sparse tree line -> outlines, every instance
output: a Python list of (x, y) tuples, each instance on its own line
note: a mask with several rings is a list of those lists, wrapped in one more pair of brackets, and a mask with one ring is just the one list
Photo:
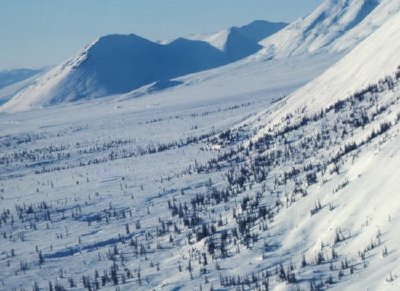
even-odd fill
[[(164, 267), (156, 258), (165, 249), (189, 245), (189, 251), (183, 254), (177, 263), (176, 272), (185, 272), (190, 280), (201, 278), (208, 290), (213, 290), (218, 286), (243, 290), (269, 290), (274, 284), (283, 283), (298, 286), (307, 282), (309, 290), (322, 290), (368, 267), (368, 260), (373, 250), (380, 249), (383, 258), (391, 252), (383, 245), (380, 230), (367, 246), (352, 256), (343, 256), (338, 249), (352, 236), (344, 229), (337, 227), (330, 242), (321, 242), (321, 248), (315, 253), (302, 254), (259, 271), (248, 274), (232, 275), (225, 272), (221, 266), (227, 258), (240, 257), (241, 252), (262, 246), (263, 250), (262, 259), (267, 260), (276, 247), (266, 234), (275, 220), (276, 215), (309, 194), (311, 186), (324, 183), (323, 177), (340, 173), (343, 164), (370, 143), (389, 133), (391, 128), (400, 122), (400, 113), (391, 119), (387, 117), (394, 105), (400, 104), (400, 97), (394, 96), (385, 101), (381, 97), (382, 93), (392, 90), (399, 85), (400, 69), (391, 77), (386, 77), (377, 83), (336, 102), (317, 113), (309, 114), (305, 109), (300, 112), (289, 114), (257, 140), (250, 135), (246, 125), (221, 132), (213, 132), (168, 143), (130, 149), (133, 140), (115, 140), (87, 149), (91, 153), (107, 152), (108, 156), (81, 163), (80, 167), (112, 160), (155, 153), (199, 143), (210, 143), (221, 147), (215, 157), (204, 163), (195, 162), (193, 173), (189, 171), (187, 175), (197, 174), (202, 177), (221, 172), (225, 183), (215, 183), (210, 177), (202, 188), (194, 190), (182, 190), (166, 200), (164, 207), (169, 210), (168, 217), (159, 217), (157, 223), (150, 226), (135, 217), (129, 206), (117, 208), (111, 204), (95, 215), (89, 216), (85, 211), (92, 198), (62, 206), (49, 202), (17, 204), (14, 209), (3, 209), (0, 215), (1, 239), (25, 241), (23, 229), (30, 232), (37, 230), (38, 226), (50, 228), (63, 220), (100, 225), (106, 225), (119, 221), (119, 234), (98, 245), (85, 245), (81, 237), (77, 237), (75, 253), (94, 248), (103, 268), (77, 277), (60, 270), (59, 277), (44, 284), (34, 283), (31, 290), (66, 290), (70, 288), (82, 287), (88, 290), (98, 290), (104, 287), (126, 284), (152, 286), (152, 277), (144, 274), (161, 272)], [(9, 251), (7, 267), (14, 267), (17, 274), (42, 266), (60, 254), (58, 250), (35, 248), (36, 257), (34, 262), (22, 260), (15, 264), (19, 254), (13, 249)], [(308, 214), (315, 220), (321, 211), (335, 211), (335, 204), (324, 205), (318, 198)], [(301, 276), (304, 269), (309, 267), (318, 268), (322, 275), (318, 278)], [(71, 234), (65, 230), (56, 232), (57, 239), (62, 240)], [(338, 192), (347, 187), (350, 181), (344, 181), (333, 190)], [(57, 152), (58, 148), (41, 149), (48, 154)], [(357, 130), (363, 133), (358, 141), (352, 137)], [(54, 167), (41, 170), (37, 173), (61, 170)], [(128, 262), (141, 262), (135, 268), (129, 267)], [(210, 272), (214, 272), (220, 276), (211, 281)], [(393, 274), (388, 274), (387, 282), (394, 281)], [(148, 206), (146, 212), (148, 216), (154, 215)], [(31, 142), (26, 136), (21, 142)], [(257, 131), (266, 128), (262, 125)]]

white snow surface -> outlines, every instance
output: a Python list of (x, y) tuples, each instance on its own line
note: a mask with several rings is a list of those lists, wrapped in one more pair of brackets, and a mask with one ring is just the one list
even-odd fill
[(355, 44), (361, 41), (367, 37), (384, 23), (395, 14), (400, 11), (400, 1), (396, 0), (380, 0), (378, 6), (366, 17), (356, 26), (345, 34), (336, 40), (329, 46), (329, 50), (334, 51), (341, 51), (350, 48)]
[(263, 58), (268, 57), (279, 58), (297, 54), (318, 52), (322, 50), (331, 51), (344, 51), (352, 48), (358, 43), (367, 37), (378, 28), (391, 16), (400, 10), (400, 1), (396, 0), (326, 0), (315, 10), (307, 16), (296, 21), (278, 33), (260, 42), (265, 48), (256, 55)]
[(222, 31), (212, 34), (195, 34), (188, 36), (188, 39), (203, 41), (207, 42), (208, 43), (222, 51), (224, 51), (230, 32), (230, 30), (222, 30)]
[[(400, 162), (400, 13), (397, 13), (344, 57), (339, 53), (322, 52), (266, 61), (249, 59), (212, 70), (176, 79), (178, 85), (159, 92), (151, 92), (153, 85), (121, 95), (9, 114), (0, 114), (0, 222), (0, 290), (40, 288), (48, 288), (50, 282), (69, 287), (72, 280), (77, 285), (71, 290), (86, 290), (84, 283), (106, 282), (101, 290), (235, 290), (266, 290), (294, 290), (315, 288), (338, 290), (400, 290), (400, 211), (398, 177)], [(116, 265), (118, 284), (109, 280)], [(370, 86), (375, 88), (356, 96), (351, 95)]]
[[(262, 35), (272, 34), (284, 24), (256, 21), (246, 26), (231, 28), (214, 34), (190, 36), (186, 39), (178, 39), (164, 44), (156, 44), (136, 36), (109, 36), (101, 38), (71, 60), (59, 66), (28, 88), (17, 95), (9, 102), (0, 108), (4, 112), (13, 112), (51, 105), (124, 93), (145, 86), (138, 91), (145, 92), (151, 87), (150, 91), (161, 90), (178, 85), (172, 79), (194, 72), (220, 66), (247, 56), (258, 51), (261, 47), (256, 43)], [(295, 22), (278, 32), (260, 42), (265, 48), (247, 59), (245, 63), (263, 62), (272, 58), (282, 58), (300, 54), (331, 53), (342, 53), (350, 50), (374, 31), (388, 18), (400, 9), (400, 0), (327, 0), (308, 16)], [(192, 62), (193, 54), (202, 62)], [(176, 63), (182, 64), (175, 68)]]
[(25, 89), (19, 92), (7, 103), (0, 107), (0, 111), (12, 112), (29, 110), (35, 107), (41, 107), (52, 102), (52, 100), (57, 95), (59, 90), (65, 90), (65, 87), (71, 87), (68, 89), (72, 90), (69, 80), (69, 76), (73, 69), (86, 59), (87, 51), (85, 50), (75, 58), (62, 64), (57, 66), (39, 78), (35, 79), (35, 81)]
[(272, 118), (278, 120), (290, 111), (301, 110), (305, 108), (310, 112), (316, 112), (322, 108), (326, 107), (338, 100), (345, 98), (361, 89), (366, 88), (368, 85), (376, 83), (387, 75), (394, 74), (400, 63), (400, 29), (400, 13), (397, 13), (386, 21), (381, 27), (344, 57), (325, 72), (315, 79), (289, 96), (282, 108), (275, 111)]
[(210, 44), (214, 47), (222, 51), (226, 50), (229, 43), (231, 37), (238, 33), (242, 36), (253, 41), (258, 42), (263, 39), (272, 35), (279, 31), (287, 25), (285, 23), (277, 22), (272, 22), (257, 20), (246, 25), (239, 27), (234, 27), (213, 33), (205, 34), (192, 34), (185, 38), (192, 40), (204, 41)]
[(33, 83), (38, 77), (37, 75), (31, 77), (13, 84), (0, 89), (0, 104), (4, 104), (8, 101), (19, 92), (25, 88)]
[[(178, 85), (166, 90), (151, 93), (166, 101), (165, 96), (171, 96), (170, 91), (177, 92), (172, 95), (184, 97), (193, 99), (193, 101), (206, 98), (214, 99), (243, 94), (269, 94), (269, 92), (283, 90), (278, 95), (282, 96), (292, 92), (317, 76), (340, 58), (341, 54), (324, 54), (312, 56), (303, 56), (266, 62), (262, 61), (244, 60), (225, 66), (175, 79)], [(60, 87), (64, 92), (69, 85), (72, 95), (74, 91), (74, 82), (69, 82), (69, 77), (65, 78), (71, 72), (75, 74), (73, 70), (74, 64), (84, 60), (86, 54), (82, 54), (78, 59), (57, 67), (31, 86), (26, 89), (0, 108), (0, 112), (10, 113), (44, 107), (54, 100)], [(132, 98), (149, 94), (147, 86), (130, 93), (114, 96), (116, 99)]]
[(258, 51), (262, 47), (257, 43), (261, 38), (274, 33), (284, 27), (285, 23), (272, 23), (264, 21), (254, 21), (248, 25), (240, 27), (234, 27), (216, 34), (204, 37), (181, 38), (165, 43), (156, 43), (133, 34), (129, 35), (109, 35), (100, 38), (63, 64), (56, 67), (17, 95), (0, 110), (11, 112), (28, 110), (32, 108), (103, 97), (110, 95), (126, 93), (144, 86), (157, 83), (160, 90), (171, 85), (171, 79), (222, 66), (242, 59)]

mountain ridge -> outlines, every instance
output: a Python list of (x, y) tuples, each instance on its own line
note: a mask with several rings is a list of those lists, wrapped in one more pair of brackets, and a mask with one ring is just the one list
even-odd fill
[(350, 49), (359, 42), (366, 38), (380, 26), (384, 23), (391, 13), (395, 13), (400, 11), (400, 5), (399, 1), (385, 0), (326, 0), (318, 7), (313, 12), (289, 25), (278, 33), (259, 42), (265, 47), (257, 55), (262, 58), (276, 58), (289, 57), (297, 54), (312, 53), (323, 51), (345, 51)]
[(46, 69), (35, 69), (23, 68), (20, 68), (16, 69), (9, 69), (0, 71), (0, 89), (1, 89), (32, 77), (44, 71)]
[[(33, 106), (46, 106), (86, 99), (91, 99), (111, 95), (125, 93), (149, 84), (160, 81), (162, 82), (192, 73), (202, 71), (231, 63), (255, 53), (262, 48), (257, 42), (258, 38), (275, 32), (283, 27), (284, 23), (267, 23), (259, 21), (248, 25), (243, 28), (232, 28), (226, 37), (223, 51), (205, 41), (179, 38), (167, 43), (156, 43), (134, 34), (124, 35), (109, 35), (101, 37), (83, 50), (80, 54), (54, 69), (32, 86), (16, 96), (8, 103), (3, 106), (2, 111), (25, 110)], [(249, 37), (244, 36), (247, 31)], [(260, 26), (264, 32), (259, 31)]]
[[(128, 94), (94, 102), (71, 103), (10, 115), (0, 114), (0, 169), (1, 229), (2, 261), (6, 267), (0, 269), (1, 285), (8, 290), (15, 288), (50, 289), (72, 289), (178, 290), (400, 290), (400, 230), (400, 201), (398, 182), (400, 159), (400, 11), (382, 21), (399, 1), (384, 1), (391, 9), (375, 11), (381, 18), (373, 23), (383, 22), (364, 39), (343, 44), (348, 48), (336, 54), (328, 49), (264, 61), (250, 58), (219, 68), (167, 81), (157, 81), (148, 86), (149, 92), (181, 84), (173, 89), (137, 98)], [(103, 50), (104, 42), (120, 47), (121, 35), (100, 39), (100, 45), (79, 55), (44, 79), (44, 83), (63, 78), (70, 71), (77, 79), (85, 66), (103, 60), (99, 56), (116, 50)], [(185, 39), (178, 39), (170, 46), (182, 48), (193, 44)], [(130, 41), (143, 43), (140, 37), (131, 36)], [(366, 25), (362, 22), (353, 28), (359, 30)], [(148, 42), (149, 49), (159, 49)]]

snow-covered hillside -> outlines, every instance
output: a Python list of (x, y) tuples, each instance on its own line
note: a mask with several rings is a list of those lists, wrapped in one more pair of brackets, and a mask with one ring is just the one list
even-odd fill
[(18, 82), (0, 89), (0, 106), (7, 102), (14, 96), (19, 92), (32, 84), (38, 77), (36, 75), (32, 77)]
[(45, 69), (38, 70), (26, 69), (13, 69), (0, 72), (0, 106), (7, 102), (14, 96), (19, 92), (33, 83), (40, 75), (44, 73)]
[(275, 35), (267, 38), (259, 43), (265, 47), (258, 56), (279, 58), (299, 54), (320, 52), (321, 50), (330, 51), (343, 51), (351, 49), (355, 45), (368, 36), (384, 23), (388, 18), (400, 10), (400, 1), (396, 0), (326, 0), (314, 11), (307, 16), (293, 23)]
[(394, 73), (400, 63), (400, 42), (396, 41), (400, 38), (400, 31), (398, 28), (400, 24), (400, 14), (398, 13), (388, 19), (382, 26), (337, 63), (330, 68), (320, 76), (292, 94), (285, 102), (285, 106), (274, 112), (274, 118), (285, 115), (288, 110), (294, 111), (306, 109), (312, 112), (316, 112), (325, 107), (360, 90), (378, 82), (381, 78)]
[[(176, 79), (177, 86), (158, 92), (156, 87), (168, 87), (169, 83), (157, 82), (148, 87), (115, 97), (61, 105), (0, 116), (0, 290), (197, 290), (400, 290), (400, 211), (398, 177), (400, 162), (400, 12), (389, 17), (379, 28), (344, 56), (330, 52), (295, 56), (263, 62), (252, 59)], [(83, 54), (68, 65), (72, 69), (89, 59)], [(310, 79), (315, 79), (295, 91)]]
[(44, 70), (45, 69), (8, 69), (10, 70), (6, 70), (0, 71), (0, 89), (7, 87), (32, 77), (38, 74)]
[(68, 102), (91, 99), (116, 94), (126, 93), (130, 91), (155, 82), (161, 82), (165, 84), (171, 79), (231, 63), (257, 52), (261, 47), (257, 42), (261, 38), (272, 34), (284, 27), (284, 23), (272, 23), (259, 21), (240, 28), (233, 28), (226, 32), (222, 32), (219, 40), (219, 33), (214, 37), (222, 48), (217, 48), (215, 43), (211, 44), (204, 39), (199, 40), (179, 38), (167, 43), (155, 43), (135, 35), (110, 35), (101, 38), (89, 46), (77, 56), (55, 68), (28, 88), (19, 94), (10, 102), (2, 108), (6, 111), (26, 110), (32, 107), (37, 107), (53, 105)]
[[(115, 235), (127, 222), (131, 234), (136, 233), (132, 220), (140, 223), (137, 240), (155, 225), (140, 213), (148, 204), (150, 213), (156, 213), (165, 218), (169, 216), (165, 203), (170, 195), (181, 194), (180, 187), (191, 198), (191, 191), (202, 191), (211, 176), (196, 175), (192, 178), (186, 174), (177, 180), (173, 178), (195, 161), (204, 162), (214, 154), (208, 150), (207, 139), (246, 119), (290, 92), (311, 78), (316, 76), (330, 64), (326, 55), (308, 59), (279, 60), (272, 62), (261, 71), (259, 67), (247, 68), (248, 75), (265, 74), (272, 83), (264, 83), (262, 77), (251, 86), (242, 80), (245, 76), (220, 68), (209, 81), (203, 80), (210, 75), (188, 77), (192, 83), (188, 86), (133, 99), (126, 95), (120, 100), (96, 101), (52, 107), (20, 113), (0, 116), (0, 153), (0, 198), (6, 208), (15, 203), (20, 204), (18, 192), (28, 193), (39, 190), (30, 199), (23, 194), (26, 205), (33, 203), (30, 211), (36, 212), (37, 201), (45, 199), (52, 204), (50, 217), (55, 225), (49, 227), (49, 233), (42, 232), (42, 221), (36, 224), (37, 233), (27, 231), (23, 236), (24, 241), (8, 240), (10, 232), (2, 219), (0, 230), (6, 230), (7, 236), (0, 239), (3, 252), (0, 258), (0, 263), (10, 267), (0, 268), (0, 287), (7, 289), (17, 286), (23, 288), (29, 287), (36, 282), (40, 288), (48, 288), (49, 284), (69, 287), (76, 284), (78, 290), (84, 286), (81, 277), (90, 274), (106, 265), (107, 255), (101, 254), (101, 264), (89, 259), (95, 249), (107, 249), (115, 243)], [(185, 270), (187, 261), (181, 261), (175, 247), (168, 253), (160, 252), (147, 254), (148, 263), (156, 269), (160, 267), (159, 277), (151, 279), (147, 263), (141, 263), (128, 256), (130, 275), (118, 274), (119, 280), (132, 280), (134, 275), (136, 283), (120, 287), (124, 290), (147, 290), (153, 286), (160, 289), (173, 289), (175, 285), (187, 290), (197, 288), (199, 281), (195, 279), (190, 283)], [(117, 213), (126, 208), (125, 218), (130, 217), (128, 222), (121, 216), (107, 227), (97, 224), (96, 229), (91, 229), (97, 222), (88, 226), (87, 219), (109, 207), (109, 201), (114, 205)], [(80, 204), (83, 192), (95, 197), (79, 216), (70, 217), (68, 204), (56, 206), (58, 199), (71, 199)], [(39, 255), (34, 250), (36, 243), (42, 254), (44, 262), (39, 265), (36, 261)], [(44, 178), (49, 177), (49, 186), (32, 186)], [(68, 236), (52, 233), (56, 229), (68, 229)], [(119, 196), (119, 180), (123, 181), (126, 193)], [(176, 241), (187, 253), (183, 238), (180, 234)], [(64, 273), (58, 283), (54, 282), (55, 271)], [(106, 279), (103, 289), (115, 289)], [(81, 177), (87, 177), (70, 183), (69, 176)], [(59, 211), (66, 215), (64, 219), (53, 211), (60, 206)], [(138, 272), (143, 276), (142, 286), (137, 282)], [(219, 86), (226, 82), (236, 86), (229, 91), (227, 85)], [(162, 266), (171, 259), (168, 269)], [(179, 263), (183, 273), (177, 273)], [(27, 279), (20, 279), (24, 271)], [(35, 278), (31, 277), (35, 273), (41, 273)], [(13, 269), (17, 274), (9, 276)], [(135, 245), (136, 234), (132, 238)], [(156, 153), (152, 148), (158, 148)]]

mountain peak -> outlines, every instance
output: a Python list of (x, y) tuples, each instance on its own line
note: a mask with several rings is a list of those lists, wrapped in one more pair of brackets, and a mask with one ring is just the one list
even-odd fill
[(228, 29), (220, 31), (215, 33), (207, 34), (199, 34), (191, 35), (187, 38), (193, 40), (198, 40), (207, 42), (218, 49), (222, 51), (224, 50), (227, 42), (231, 35), (239, 35), (249, 41), (256, 42), (258, 43), (261, 40), (276, 33), (288, 25), (287, 23), (281, 22), (272, 22), (261, 20), (256, 20), (246, 25), (240, 26), (234, 26)]
[(74, 101), (83, 100), (130, 92), (143, 86), (159, 82), (170, 84), (169, 80), (189, 74), (225, 65), (246, 57), (259, 51), (262, 47), (257, 43), (259, 39), (276, 32), (286, 24), (257, 21), (245, 26), (232, 28), (209, 36), (186, 38), (179, 38), (167, 43), (156, 43), (134, 34), (125, 35), (113, 34), (101, 37), (84, 49), (81, 53), (55, 68), (31, 86), (24, 90), (3, 106), (2, 110), (11, 111), (26, 110), (33, 106), (45, 106)]
[(279, 31), (288, 25), (287, 23), (281, 22), (271, 22), (263, 20), (256, 20), (248, 24), (237, 28), (239, 32), (239, 33), (254, 41), (258, 42), (266, 38), (266, 37), (270, 36)]
[[(287, 27), (274, 36), (267, 38), (260, 42), (265, 48), (261, 54), (276, 57), (285, 57), (298, 54), (307, 53), (313, 53), (331, 46), (338, 39), (347, 33), (366, 19), (379, 5), (382, 1), (374, 0), (326, 0), (315, 10), (305, 17), (298, 20)], [(369, 31), (368, 35), (373, 32)]]

